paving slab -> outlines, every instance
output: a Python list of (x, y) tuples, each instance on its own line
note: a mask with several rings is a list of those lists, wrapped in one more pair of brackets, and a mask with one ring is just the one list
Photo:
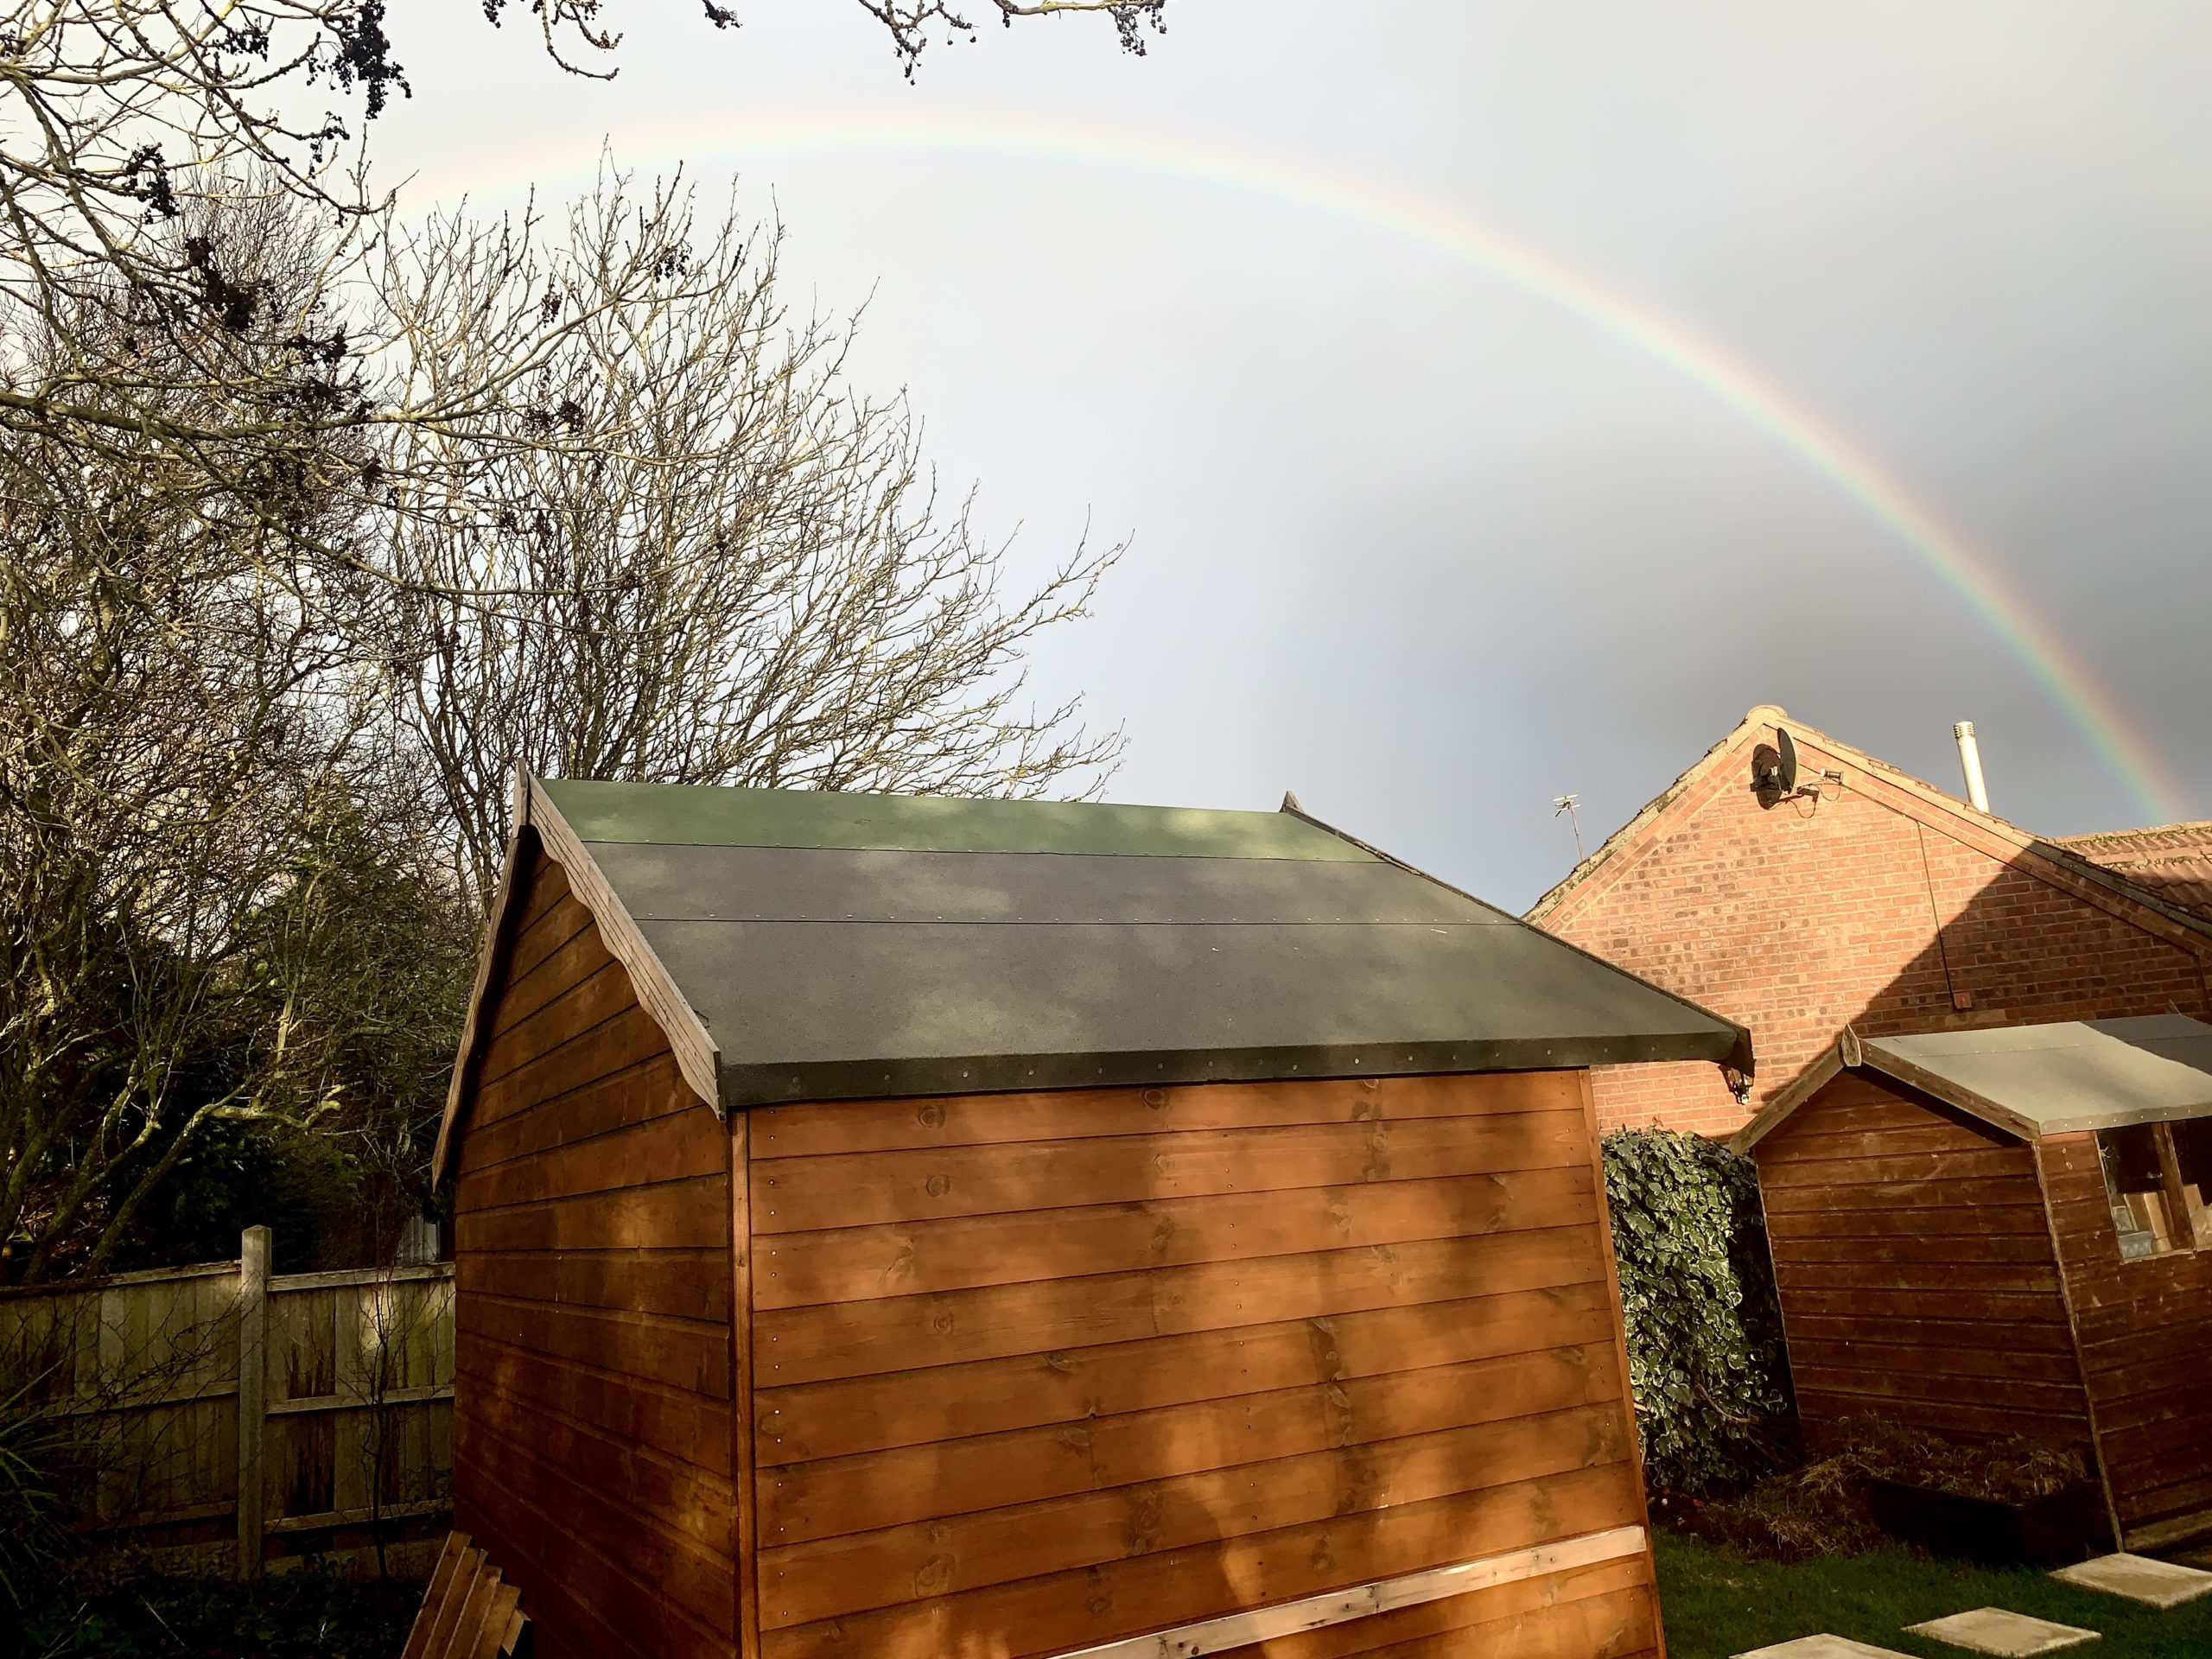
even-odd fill
[(2051, 1622), (1993, 1607), (1985, 1607), (1904, 1627), (1910, 1632), (2000, 1659), (2028, 1659), (2101, 1638), (2097, 1631)]
[(1829, 1634), (1815, 1634), (1734, 1656), (1734, 1659), (1911, 1659), (1893, 1649), (1885, 1649)]
[(2099, 1557), (2055, 1571), (2052, 1576), (2069, 1584), (2119, 1596), (2163, 1609), (2173, 1608), (2212, 1592), (2212, 1573), (2128, 1553), (2119, 1553)]

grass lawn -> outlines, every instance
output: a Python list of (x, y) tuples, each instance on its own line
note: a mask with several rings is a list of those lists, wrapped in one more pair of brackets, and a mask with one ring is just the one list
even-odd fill
[(2117, 1598), (2071, 1588), (2035, 1571), (1989, 1569), (1922, 1559), (1892, 1549), (1788, 1564), (1754, 1560), (1680, 1534), (1656, 1529), (1655, 1542), (1668, 1652), (1672, 1659), (1723, 1659), (1764, 1645), (1823, 1630), (1927, 1659), (1963, 1659), (1965, 1650), (1904, 1633), (1901, 1626), (1979, 1607), (1993, 1606), (2101, 1632), (2102, 1641), (2063, 1651), (2091, 1659), (2204, 1659), (2212, 1655), (2212, 1596), (2165, 1613)]

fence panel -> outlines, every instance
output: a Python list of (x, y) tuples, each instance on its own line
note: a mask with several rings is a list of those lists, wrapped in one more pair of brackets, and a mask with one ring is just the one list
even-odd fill
[(450, 1264), (270, 1277), (267, 1230), (251, 1229), (242, 1240), (241, 1260), (0, 1294), (0, 1392), (26, 1382), (36, 1409), (69, 1418), (88, 1448), (79, 1504), (86, 1528), (107, 1545), (226, 1552), (241, 1576), (257, 1576), (266, 1556), (325, 1548), (365, 1530), (372, 1536), (450, 1509), (453, 1292)]

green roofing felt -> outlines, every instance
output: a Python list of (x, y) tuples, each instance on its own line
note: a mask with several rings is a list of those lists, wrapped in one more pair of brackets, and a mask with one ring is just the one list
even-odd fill
[(986, 800), (542, 779), (542, 785), (579, 838), (588, 842), (925, 852), (1028, 853), (1376, 862), (1372, 854), (1289, 814), (1042, 801)]
[(714, 1046), (720, 1104), (1017, 1089), (1547, 1068), (1694, 1058), (1750, 1064), (1741, 1029), (1296, 815), (545, 781), (544, 804), (563, 823)]

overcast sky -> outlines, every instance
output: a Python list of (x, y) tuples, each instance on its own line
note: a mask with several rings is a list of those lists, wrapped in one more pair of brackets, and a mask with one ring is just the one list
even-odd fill
[[(1953, 720), (1977, 721), (1995, 810), (2046, 835), (2211, 814), (2212, 427), (2212, 10), (2196, 3), (1475, 3), (1469, 0), (1172, 0), (1169, 33), (1135, 60), (1094, 20), (1046, 20), (930, 51), (911, 87), (854, 0), (732, 0), (746, 26), (718, 33), (685, 0), (623, 0), (615, 82), (568, 79), (534, 55), (526, 16), (496, 31), (458, 0), (395, 0), (391, 27), (416, 95), (379, 123), (384, 172), (415, 175), (403, 201), (509, 206), (531, 180), (556, 198), (587, 185), (602, 143), (622, 165), (741, 188), (791, 228), (786, 280), (834, 308), (874, 296), (855, 373), (877, 390), (909, 389), (945, 479), (981, 481), (983, 514), (1038, 570), (1081, 534), (1135, 539), (1093, 617), (1046, 639), (1033, 665), (1040, 698), (1077, 689), (1131, 740), (1114, 799), (1268, 809), (1291, 786), (1315, 813), (1516, 909), (1574, 861), (1552, 798), (1575, 791), (1592, 845), (1763, 701), (1955, 791)], [(1942, 528), (2021, 601), (2154, 760), (2147, 788), (2067, 714), (2064, 693), (1867, 498), (1868, 479)], [(1840, 482), (1840, 448), (1870, 470)]]

